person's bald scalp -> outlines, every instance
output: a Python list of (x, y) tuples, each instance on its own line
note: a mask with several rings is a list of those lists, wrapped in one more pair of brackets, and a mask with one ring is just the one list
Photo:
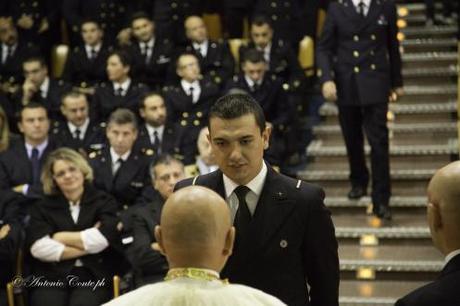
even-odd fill
[(163, 209), (161, 219), (161, 229), (165, 246), (172, 246), (189, 250), (211, 247), (224, 240), (226, 234), (231, 226), (231, 219), (229, 210), (227, 204), (218, 194), (211, 190), (200, 186), (190, 186), (179, 190), (172, 194), (168, 199)]
[(428, 189), (428, 196), (431, 201), (437, 203), (440, 207), (442, 211), (448, 213), (451, 217), (453, 213), (458, 219), (460, 212), (460, 161), (456, 161), (438, 170), (431, 180)]

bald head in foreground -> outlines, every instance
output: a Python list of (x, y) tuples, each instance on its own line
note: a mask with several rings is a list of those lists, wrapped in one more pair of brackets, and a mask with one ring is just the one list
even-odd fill
[(162, 213), (160, 225), (155, 228), (155, 236), (158, 242), (160, 251), (167, 259), (170, 268), (164, 282), (145, 286), (124, 295), (106, 304), (108, 306), (134, 305), (144, 306), (159, 305), (166, 306), (221, 305), (257, 306), (286, 305), (276, 298), (255, 289), (241, 285), (229, 284), (226, 280), (221, 280), (219, 274), (232, 252), (235, 230), (232, 224), (229, 208), (225, 201), (215, 192), (204, 187), (196, 186), (191, 186), (182, 189), (172, 194), (165, 203)]
[(397, 301), (396, 306), (426, 306), (430, 305), (455, 306), (460, 305), (460, 292), (458, 288), (460, 280), (460, 161), (456, 161), (438, 170), (430, 181), (427, 192), (428, 194), (427, 217), (433, 242), (436, 248), (441, 251), (445, 257), (445, 264), (437, 280), (429, 284), (414, 291), (403, 298)]

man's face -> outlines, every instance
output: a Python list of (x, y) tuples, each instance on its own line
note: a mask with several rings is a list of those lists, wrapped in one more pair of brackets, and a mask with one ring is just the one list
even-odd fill
[(90, 22), (88, 22), (82, 25), (81, 33), (82, 37), (82, 38), (85, 44), (92, 46), (98, 45), (98, 44), (102, 42), (103, 33), (96, 23)]
[(70, 96), (66, 97), (61, 106), (61, 111), (68, 121), (78, 127), (82, 126), (88, 118), (88, 103), (84, 95), (75, 97)]
[(268, 24), (264, 24), (259, 26), (255, 25), (250, 26), (252, 27), (250, 32), (251, 38), (255, 45), (260, 48), (264, 48), (271, 42), (273, 35), (273, 31)]
[(270, 131), (267, 127), (262, 134), (253, 114), (247, 114), (238, 118), (227, 120), (215, 117), (210, 119), (210, 140), (217, 164), (222, 171), (226, 175), (236, 183), (242, 185), (246, 184), (252, 180), (259, 172), (262, 166), (264, 149), (268, 148), (269, 142)]
[(42, 84), (48, 75), (48, 71), (46, 67), (41, 65), (42, 64), (38, 61), (32, 61), (28, 62), (23, 62), (23, 67), (24, 77), (29, 80), (38, 87)]
[(144, 107), (140, 109), (140, 113), (141, 117), (145, 120), (145, 122), (152, 126), (156, 127), (161, 126), (165, 124), (167, 112), (163, 98), (157, 95), (147, 97), (144, 101)]
[(50, 126), (50, 123), (45, 109), (41, 107), (39, 108), (26, 108), (22, 111), (21, 116), (21, 120), (18, 124), (19, 129), (23, 134), (26, 141), (41, 143), (47, 138)]
[(198, 17), (194, 16), (188, 18), (185, 23), (185, 27), (186, 33), (187, 38), (193, 42), (201, 43), (205, 41), (207, 38), (207, 30), (203, 20)]
[(129, 66), (124, 66), (121, 61), (118, 55), (113, 55), (108, 58), (107, 63), (107, 74), (110, 81), (119, 82), (128, 77), (129, 70)]
[(153, 187), (161, 194), (162, 198), (166, 200), (173, 192), (176, 183), (181, 180), (185, 178), (183, 167), (179, 163), (175, 162), (171, 162), (170, 164), (159, 164), (154, 167), (155, 178), (153, 182)]
[(126, 153), (131, 150), (137, 137), (137, 131), (131, 123), (123, 124), (110, 123), (107, 128), (106, 135), (109, 141), (110, 145), (118, 155), (122, 155)]
[(253, 63), (249, 61), (245, 61), (242, 66), (242, 69), (245, 75), (255, 82), (260, 82), (264, 77), (267, 67), (266, 63), (264, 62)]
[(11, 20), (6, 18), (1, 18), (0, 23), (0, 42), (5, 44), (9, 46), (11, 46), (17, 43), (18, 37), (17, 29), (14, 26)]
[(199, 79), (200, 73), (200, 69), (198, 61), (196, 57), (191, 55), (184, 55), (179, 58), (178, 62), (177, 73), (181, 78), (189, 82), (193, 82)]
[(141, 42), (146, 42), (150, 40), (153, 36), (154, 32), (154, 24), (150, 20), (143, 18), (137, 18), (139, 19), (135, 19), (132, 23), (132, 28), (133, 34), (136, 39)]

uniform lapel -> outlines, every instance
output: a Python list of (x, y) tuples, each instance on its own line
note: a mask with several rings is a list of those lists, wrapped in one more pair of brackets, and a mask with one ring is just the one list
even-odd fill
[(108, 148), (107, 148), (102, 158), (101, 159), (102, 166), (101, 168), (101, 172), (102, 172), (100, 176), (102, 178), (104, 186), (105, 186), (105, 190), (110, 191), (112, 191), (114, 186), (113, 180), (112, 167), (112, 162), (110, 152)]
[(364, 20), (360, 25), (359, 30), (361, 31), (368, 27), (370, 23), (376, 22), (378, 19), (378, 15), (380, 14), (383, 7), (380, 0), (371, 0), (369, 10)]
[(139, 158), (137, 154), (133, 153), (131, 153), (128, 158), (121, 166), (118, 170), (115, 176), (114, 181), (114, 185), (116, 188), (118, 184), (122, 184), (125, 182), (130, 182), (137, 172), (139, 167), (138, 163), (137, 162), (138, 158)]

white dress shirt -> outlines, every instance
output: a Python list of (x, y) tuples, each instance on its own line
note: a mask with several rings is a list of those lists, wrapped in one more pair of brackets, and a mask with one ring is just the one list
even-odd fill
[(203, 58), (206, 57), (208, 50), (209, 45), (209, 41), (207, 40), (206, 40), (205, 41), (201, 43), (193, 42), (192, 45), (195, 50), (199, 50), (200, 53)]
[[(262, 161), (262, 167), (259, 173), (247, 184), (245, 186), (251, 190), (246, 194), (246, 202), (251, 215), (253, 215), (256, 209), (257, 203), (260, 197), (265, 181), (268, 170), (266, 165), (264, 161)], [(232, 220), (234, 220), (239, 204), (238, 198), (234, 191), (239, 185), (231, 180), (230, 178), (223, 174), (223, 179), (226, 197), (226, 200), (229, 205), (232, 215)]]
[(46, 98), (48, 94), (50, 84), (50, 80), (49, 77), (46, 77), (44, 81), (42, 83), (39, 88), (41, 97), (44, 98)]
[(263, 48), (255, 48), (259, 51), (263, 52), (263, 55), (266, 62), (268, 65), (270, 62), (270, 57), (272, 44), (270, 42), (266, 47), (262, 49)]
[(364, 16), (366, 16), (368, 14), (371, 2), (371, 0), (352, 0), (357, 12), (358, 12), (359, 15), (359, 3), (363, 2), (364, 4)]
[(193, 103), (196, 103), (199, 99), (201, 92), (201, 88), (198, 80), (195, 81), (191, 83), (183, 79), (181, 81), (181, 85), (184, 91), (189, 95), (191, 94), (190, 89), (192, 86), (193, 88)]
[(151, 142), (153, 145), (154, 141), (154, 132), (156, 131), (161, 144), (163, 141), (163, 135), (165, 126), (163, 125), (158, 127), (154, 127), (148, 124), (145, 124)]
[(196, 159), (196, 164), (198, 168), (200, 175), (208, 174), (209, 173), (214, 171), (218, 169), (218, 166), (216, 165), (208, 165), (204, 162), (202, 158), (198, 156)]
[(146, 59), (146, 62), (149, 62), (152, 56), (153, 52), (154, 45), (155, 43), (155, 39), (153, 38), (146, 42), (139, 42), (139, 47), (141, 51), (142, 55), (143, 54), (146, 47), (147, 47), (147, 54), (145, 55)]
[(122, 155), (121, 156), (116, 153), (112, 147), (110, 147), (110, 151), (112, 166), (112, 173), (115, 174), (121, 166), (121, 164), (119, 161), (119, 159), (123, 160), (125, 163), (129, 156), (131, 151), (129, 151)]
[(2, 60), (1, 58), (2, 63), (5, 63), (7, 59), (8, 55), (8, 49), (10, 48), (12, 49), (11, 54), (15, 54), (14, 53), (17, 47), (17, 44), (16, 44), (12, 46), (7, 46), (6, 44), (2, 44)]
[(80, 140), (83, 140), (90, 122), (89, 118), (87, 118), (85, 122), (80, 126), (78, 127), (69, 121), (67, 123), (69, 129), (72, 136), (73, 137), (77, 136), (75, 134), (76, 129), (78, 128), (80, 132), (80, 137), (79, 135)]
[(249, 76), (245, 75), (244, 74), (245, 81), (246, 81), (248, 85), (251, 89), (252, 91), (253, 86), (256, 84), (260, 87), (262, 83), (263, 80), (259, 80), (258, 82), (253, 81)]
[(94, 46), (90, 46), (85, 44), (85, 50), (88, 58), (91, 59), (93, 55), (91, 51), (93, 50), (95, 51), (95, 55), (96, 57), (98, 53), (99, 55), (99, 52), (102, 46), (102, 43), (100, 43)]
[[(48, 234), (33, 243), (30, 250), (33, 257), (45, 262), (59, 262), (65, 248), (64, 244), (53, 239)], [(107, 240), (97, 228), (93, 227), (79, 232), (81, 237), (84, 248), (84, 250), (90, 254), (95, 254), (100, 252), (109, 246), (109, 242)], [(73, 221), (77, 224), (80, 211), (80, 202), (75, 203), (69, 202), (69, 208)], [(83, 265), (81, 261), (77, 259), (74, 266), (81, 266)]]
[(119, 88), (121, 87), (122, 88), (122, 92), (121, 95), (124, 96), (125, 96), (128, 90), (131, 83), (131, 79), (129, 78), (122, 83), (114, 82), (113, 83), (114, 92), (117, 93)]

